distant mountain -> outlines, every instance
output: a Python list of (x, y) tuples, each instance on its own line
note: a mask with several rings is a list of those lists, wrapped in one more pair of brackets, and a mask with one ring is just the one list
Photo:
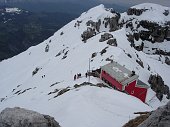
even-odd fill
[(29, 48), (31, 46), (39, 44), (41, 42), (49, 37), (53, 35), (54, 32), (70, 21), (76, 17), (76, 15), (64, 13), (34, 13), (23, 10), (17, 8), (5, 7), (0, 7), (0, 30), (1, 28), (0, 35), (0, 60), (6, 59), (22, 52)]

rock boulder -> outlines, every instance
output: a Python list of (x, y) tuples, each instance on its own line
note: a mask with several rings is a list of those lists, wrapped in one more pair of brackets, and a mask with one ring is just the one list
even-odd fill
[(169, 87), (166, 85), (165, 85), (163, 80), (161, 76), (157, 75), (150, 75), (148, 82), (151, 84), (151, 89), (156, 92), (156, 94), (157, 98), (161, 101), (163, 97), (163, 95), (167, 95), (167, 98), (170, 98), (170, 96)]
[(3, 110), (0, 114), (0, 127), (60, 127), (59, 123), (55, 121), (53, 117), (46, 115), (41, 114), (34, 111), (24, 109), (22, 108), (17, 107), (13, 108), (7, 108)]
[(160, 107), (156, 110), (152, 112), (148, 119), (147, 119), (138, 126), (139, 127), (169, 127), (170, 123), (170, 101), (168, 104), (162, 107)]

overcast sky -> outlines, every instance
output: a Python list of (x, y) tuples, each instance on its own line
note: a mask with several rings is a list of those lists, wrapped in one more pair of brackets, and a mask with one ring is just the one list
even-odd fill
[(111, 3), (125, 5), (132, 6), (137, 4), (149, 2), (150, 3), (155, 3), (170, 7), (170, 0), (0, 0), (1, 1), (38, 1), (36, 2), (40, 1), (53, 2), (65, 2), (63, 1), (67, 2), (76, 3), (82, 3), (80, 2), (85, 3), (89, 3), (90, 1), (93, 2), (91, 1), (98, 3), (96, 2)]
[(104, 2), (115, 3), (116, 5), (116, 3), (128, 5), (134, 5), (142, 3), (149, 3), (147, 2), (151, 3), (155, 3), (170, 7), (170, 0), (98, 0)]

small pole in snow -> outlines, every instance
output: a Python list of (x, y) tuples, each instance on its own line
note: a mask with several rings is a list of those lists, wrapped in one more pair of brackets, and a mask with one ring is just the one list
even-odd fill
[(90, 57), (89, 60), (89, 69), (88, 74), (89, 78), (88, 81), (90, 84)]

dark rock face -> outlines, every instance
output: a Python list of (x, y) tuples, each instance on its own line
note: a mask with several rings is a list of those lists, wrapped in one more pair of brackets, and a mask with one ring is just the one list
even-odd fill
[(96, 35), (97, 32), (99, 32), (101, 23), (101, 21), (99, 18), (98, 22), (95, 22), (91, 20), (89, 20), (86, 24), (88, 27), (86, 31), (85, 31), (81, 34), (82, 40), (83, 41), (85, 42), (90, 38)]
[(141, 44), (142, 45), (137, 46), (133, 45), (130, 46), (134, 47), (137, 51), (143, 51), (144, 45), (143, 41)]
[(170, 15), (169, 14), (169, 10), (165, 10), (165, 12), (163, 14), (166, 16)]
[(33, 111), (24, 109), (22, 108), (17, 107), (15, 108), (7, 108), (0, 113), (0, 127), (60, 127), (59, 123), (54, 120), (54, 118), (47, 115), (43, 115)]
[(108, 45), (112, 46), (116, 46), (117, 48), (117, 42), (115, 38), (111, 39), (110, 38), (107, 42)]
[(170, 102), (168, 102), (168, 104), (162, 107), (160, 107), (156, 110), (152, 112), (148, 119), (147, 119), (138, 126), (139, 127), (169, 127), (170, 123)]
[(143, 12), (147, 10), (148, 9), (139, 9), (133, 8), (129, 8), (127, 12), (127, 15), (133, 15), (140, 16)]
[[(108, 17), (103, 19), (99, 19), (97, 22), (90, 20), (86, 22), (87, 28), (88, 29), (81, 34), (82, 40), (83, 41), (85, 42), (90, 38), (101, 32), (100, 29), (101, 25), (104, 25), (105, 28), (109, 28), (109, 32), (115, 31), (119, 29), (119, 24), (120, 14), (115, 12), (111, 10), (107, 10), (110, 11), (113, 13), (113, 17)], [(101, 21), (102, 20), (104, 21)]]
[(49, 45), (47, 44), (45, 48), (45, 52), (48, 52), (49, 50)]
[(91, 58), (93, 58), (97, 56), (97, 53), (96, 52), (92, 54)]
[(165, 63), (168, 65), (170, 65), (170, 59), (167, 57), (165, 57)]
[(118, 22), (120, 18), (117, 14), (115, 17), (110, 18), (106, 18), (104, 19), (105, 23), (105, 28), (107, 28), (109, 24), (110, 31), (109, 29), (110, 32), (117, 30), (118, 30), (119, 26), (119, 23)]
[(109, 47), (105, 47), (100, 53), (102, 55), (108, 51), (106, 49)]
[[(127, 40), (133, 44), (134, 44), (134, 36), (131, 34), (127, 35), (125, 36), (127, 36)], [(131, 46), (133, 47), (132, 44)]]
[(94, 22), (91, 20), (90, 20), (85, 24), (88, 26), (90, 26), (95, 29), (99, 32), (101, 23), (101, 20), (98, 20), (98, 22)]
[(134, 37), (136, 41), (138, 41), (140, 37), (140, 34), (138, 33), (134, 33)]
[(161, 50), (156, 50), (155, 54), (161, 55), (170, 56), (170, 52), (168, 52)]
[(100, 42), (106, 41), (107, 40), (114, 37), (113, 36), (113, 35), (109, 33), (103, 33), (105, 34), (101, 35), (101, 37), (99, 41)]
[(59, 91), (58, 94), (53, 98), (55, 98), (62, 95), (63, 94), (69, 91), (70, 91), (70, 87), (66, 87), (68, 88), (65, 88)]
[[(122, 27), (126, 27), (128, 32), (129, 30), (130, 32), (125, 36), (127, 36), (127, 40), (130, 42), (130, 46), (135, 48), (138, 51), (143, 51), (143, 49), (144, 49), (150, 48), (145, 45), (144, 41), (147, 41), (153, 43), (160, 43), (166, 41), (170, 41), (170, 22), (167, 22), (162, 25), (156, 22), (146, 21), (148, 20), (143, 20), (139, 21), (137, 18), (133, 17), (132, 18), (128, 18), (130, 19), (126, 21), (122, 20), (120, 23)], [(153, 50), (153, 53), (150, 54), (155, 54), (167, 56), (170, 56), (170, 52), (168, 50), (162, 49), (159, 47), (151, 50)], [(141, 45), (135, 44), (135, 41), (140, 41), (142, 42)], [(169, 64), (168, 61), (168, 59), (166, 59), (166, 63)], [(151, 49), (147, 50), (149, 51)]]
[(85, 31), (84, 31), (82, 35), (81, 34), (82, 40), (82, 41), (86, 42), (86, 40), (87, 40), (95, 35), (96, 35), (95, 29), (89, 28)]
[(36, 67), (34, 71), (32, 72), (32, 76), (33, 76), (37, 73), (39, 73), (37, 72), (41, 69), (37, 67)]
[(170, 28), (167, 28), (166, 33), (166, 40), (170, 41)]
[[(169, 39), (170, 35), (169, 25), (164, 26), (160, 26), (159, 24), (153, 22), (145, 21), (147, 20), (144, 20), (140, 21), (139, 25), (146, 29), (150, 30), (148, 31), (141, 31), (140, 33), (140, 37), (142, 40), (146, 40), (154, 42), (163, 42), (165, 38), (166, 39)], [(152, 39), (148, 37), (152, 36)]]
[(151, 84), (151, 89), (156, 92), (156, 94), (157, 98), (161, 101), (163, 97), (163, 95), (167, 95), (168, 100), (170, 98), (170, 94), (169, 87), (166, 85), (165, 85), (163, 80), (161, 76), (157, 75), (150, 75), (148, 82)]
[[(133, 19), (130, 19), (130, 20), (126, 22), (123, 21), (119, 24), (125, 24), (126, 26), (126, 28), (130, 28), (132, 32), (133, 31), (137, 31), (136, 30), (139, 32), (133, 32), (132, 35), (133, 37), (128, 36), (130, 37), (128, 38), (130, 42), (133, 42), (135, 38), (136, 42), (137, 41), (140, 39), (144, 41), (145, 40), (149, 41), (153, 43), (158, 42), (164, 42), (164, 40), (170, 40), (170, 23), (166, 23), (163, 25), (159, 25), (159, 24), (155, 22), (151, 22), (146, 20), (136, 21), (135, 24), (135, 26), (132, 22)], [(137, 28), (142, 27), (146, 29), (147, 30), (140, 30)]]
[(140, 60), (136, 60), (137, 63), (143, 68), (144, 68), (143, 62)]

